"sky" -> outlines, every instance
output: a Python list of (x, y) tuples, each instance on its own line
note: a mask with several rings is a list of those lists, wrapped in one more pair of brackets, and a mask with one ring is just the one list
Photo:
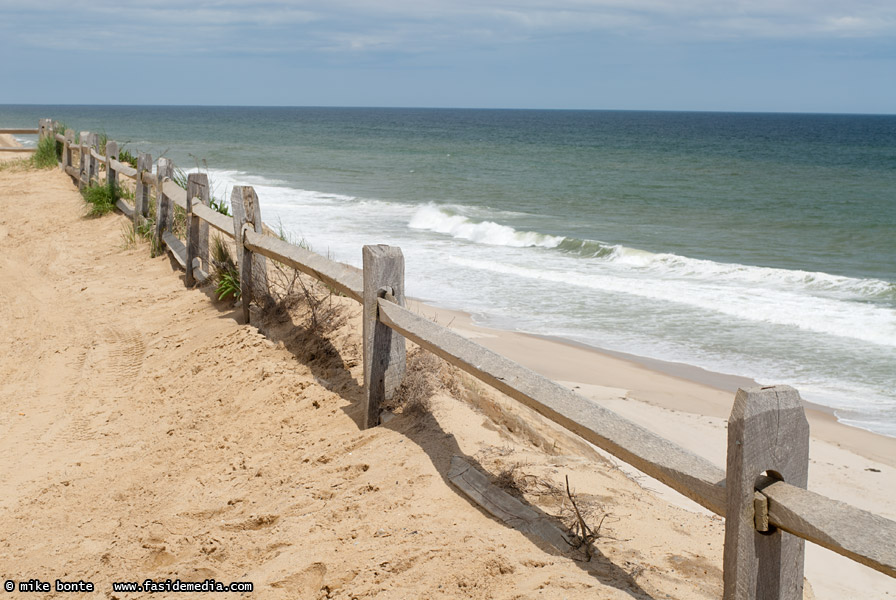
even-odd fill
[(454, 107), (864, 113), (896, 114), (896, 0), (373, 0), (245, 1), (159, 0), (134, 4), (125, 0), (57, 1), (0, 0), (0, 104), (117, 104)]

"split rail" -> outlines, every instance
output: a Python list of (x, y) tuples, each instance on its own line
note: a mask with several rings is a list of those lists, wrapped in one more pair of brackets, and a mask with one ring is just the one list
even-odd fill
[[(406, 338), (417, 344), (726, 519), (724, 577), (724, 600), (766, 598), (797, 600), (803, 597), (804, 542), (812, 542), (896, 578), (896, 522), (807, 490), (809, 427), (798, 391), (786, 386), (739, 389), (729, 419), (726, 470), (584, 397), (405, 308), (404, 261), (400, 248), (380, 245), (362, 247), (363, 269), (336, 262), (263, 232), (259, 201), (252, 186), (234, 186), (231, 198), (233, 218), (210, 209), (207, 175), (189, 173), (187, 190), (172, 181), (174, 164), (160, 157), (153, 174), (151, 155), (140, 153), (136, 168), (119, 162), (117, 143), (107, 142), (104, 156), (98, 152), (96, 135), (82, 131), (77, 143), (72, 130), (58, 134), (49, 121), (41, 121), (42, 135), (52, 135), (63, 145), (60, 166), (82, 188), (98, 180), (98, 165), (105, 164), (107, 184), (112, 187), (119, 177), (128, 177), (137, 183), (134, 205), (117, 198), (116, 206), (140, 228), (148, 217), (151, 199), (155, 199), (155, 252), (167, 250), (184, 270), (187, 287), (208, 277), (208, 233), (209, 227), (234, 240), (237, 251), (244, 321), (249, 322), (251, 300), (265, 271), (265, 257), (299, 270), (363, 305), (364, 384), (366, 392), (365, 429), (380, 424), (381, 404), (392, 395), (404, 376)], [(174, 205), (186, 211), (186, 243), (170, 232)], [(80, 156), (77, 168), (73, 163), (73, 149)]]
[[(48, 133), (48, 132), (40, 128), (36, 129), (24, 128), (5, 128), (0, 130), (0, 135), (38, 135), (42, 137)], [(4, 152), (15, 153), (29, 153), (34, 152), (35, 148), (17, 147), (0, 147), (0, 153)], [(41, 120), (41, 127), (45, 127), (49, 126), (48, 120)]]

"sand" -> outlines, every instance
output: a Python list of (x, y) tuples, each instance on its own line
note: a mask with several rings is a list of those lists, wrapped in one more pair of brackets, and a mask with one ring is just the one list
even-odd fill
[[(5, 350), (0, 356), (0, 579), (91, 581), (97, 593), (48, 594), (43, 597), (166, 598), (182, 594), (112, 593), (112, 581), (175, 580), (253, 581), (255, 598), (720, 598), (724, 522), (641, 477), (628, 477), (619, 464), (469, 380), (436, 389), (427, 412), (399, 414), (385, 425), (365, 432), (359, 428), (361, 389), (359, 306), (336, 297), (331, 331), (310, 331), (301, 309), (246, 326), (230, 302), (216, 302), (209, 287), (188, 290), (166, 257), (151, 259), (146, 242), (126, 242), (127, 221), (119, 215), (87, 220), (85, 205), (67, 177), (56, 170), (37, 171), (0, 169), (0, 330)], [(549, 340), (479, 328), (457, 315), (440, 314), (439, 320), (556, 378), (723, 465), (724, 415), (734, 394), (618, 359)], [(593, 526), (603, 521), (590, 563), (577, 550), (558, 551), (489, 517), (447, 481), (448, 463), (458, 454), (502, 481), (515, 481), (527, 503), (549, 515), (570, 514), (560, 489), (567, 475)], [(835, 445), (842, 427), (827, 419), (826, 439), (813, 439), (810, 487), (893, 518), (893, 441), (857, 436), (844, 449)], [(896, 595), (893, 579), (809, 548), (807, 598), (888, 598)]]
[[(0, 151), (0, 163), (11, 161), (19, 161), (30, 156), (28, 153), (12, 152), (4, 152)], [(21, 144), (16, 141), (14, 136), (7, 134), (0, 134), (0, 148), (20, 148)]]
[[(691, 366), (642, 359), (626, 360), (616, 355), (557, 340), (477, 326), (468, 314), (418, 304), (419, 311), (494, 350), (573, 389), (618, 413), (725, 468), (727, 423), (737, 387), (756, 383), (739, 377), (707, 372)], [(829, 409), (808, 404), (807, 413), (811, 431), (809, 489), (896, 521), (896, 505), (891, 501), (896, 488), (896, 439), (840, 424)], [(818, 598), (896, 598), (896, 581), (825, 549), (807, 544), (806, 574)], [(709, 512), (666, 486), (645, 476), (635, 469), (614, 459), (614, 463), (672, 504), (704, 514)]]

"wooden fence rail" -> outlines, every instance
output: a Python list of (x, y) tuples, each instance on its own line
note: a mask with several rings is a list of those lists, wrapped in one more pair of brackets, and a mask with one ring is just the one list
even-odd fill
[[(327, 259), (308, 250), (263, 233), (257, 196), (250, 186), (234, 188), (231, 201), (234, 217), (223, 215), (208, 207), (207, 182), (191, 174), (191, 194), (172, 181), (173, 163), (161, 157), (155, 176), (151, 172), (152, 158), (143, 154), (137, 169), (119, 162), (116, 157), (99, 155), (95, 134), (82, 132), (78, 146), (70, 130), (56, 137), (63, 145), (61, 168), (83, 187), (97, 179), (97, 163), (105, 164), (108, 177), (124, 176), (135, 180), (138, 192), (134, 207), (119, 199), (116, 206), (134, 219), (134, 227), (142, 225), (152, 188), (156, 197), (156, 253), (164, 245), (187, 272), (187, 286), (207, 278), (208, 248), (202, 246), (200, 225), (209, 226), (235, 241), (243, 295), (244, 319), (249, 320), (249, 301), (266, 269), (258, 260), (268, 257), (313, 277), (364, 306), (365, 427), (379, 425), (381, 403), (394, 392), (404, 375), (405, 337), (726, 519), (724, 562), (724, 600), (764, 598), (795, 600), (802, 599), (804, 540), (808, 540), (896, 578), (896, 522), (807, 490), (809, 429), (798, 392), (787, 385), (738, 390), (729, 420), (727, 470), (721, 468), (578, 394), (419, 315), (404, 307), (404, 261), (400, 249), (386, 246), (363, 247), (364, 270)], [(185, 244), (171, 233), (172, 204), (186, 210), (188, 224)], [(70, 149), (79, 148), (79, 167), (74, 169)]]
[[(40, 129), (16, 128), (2, 128), (0, 131), (0, 135), (35, 135), (40, 134)], [(35, 151), (35, 148), (10, 147), (10, 148), (0, 147), (0, 152), (17, 153), (30, 153)]]
[(40, 129), (22, 128), (17, 129), (15, 128), (0, 128), (0, 135), (4, 134), (15, 135), (36, 135), (40, 133)]

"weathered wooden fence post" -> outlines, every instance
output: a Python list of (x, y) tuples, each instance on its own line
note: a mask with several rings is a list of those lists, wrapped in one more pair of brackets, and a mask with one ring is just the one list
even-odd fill
[(133, 224), (135, 231), (143, 224), (144, 220), (148, 215), (150, 198), (149, 186), (143, 181), (144, 173), (152, 172), (152, 158), (150, 154), (144, 153), (139, 153), (137, 161), (137, 171), (135, 193), (135, 205), (133, 219)]
[(258, 199), (253, 187), (249, 186), (234, 186), (231, 197), (231, 205), (233, 213), (234, 232), (240, 276), (240, 282), (242, 310), (245, 323), (250, 324), (250, 315), (249, 306), (253, 296), (253, 271), (260, 268), (266, 268), (266, 264), (255, 260), (254, 253), (244, 247), (243, 226), (261, 234), (261, 220)]
[[(207, 174), (201, 173), (189, 173), (188, 178), (186, 200), (186, 274), (185, 283), (189, 287), (196, 283), (194, 275), (194, 259), (201, 258), (201, 225), (205, 221), (193, 215), (193, 206), (197, 199), (204, 204), (208, 204), (209, 191)], [(206, 224), (205, 233), (205, 260), (207, 264), (208, 229)]]
[[(211, 273), (209, 254), (209, 225), (204, 219), (198, 219), (199, 221), (197, 256), (200, 260), (203, 268), (207, 273)], [(199, 186), (198, 193), (195, 197), (198, 197), (205, 206), (210, 206), (211, 191), (207, 175), (204, 175), (204, 184)]]
[(157, 162), (156, 210), (156, 217), (154, 243), (152, 256), (157, 256), (163, 253), (165, 245), (163, 238), (164, 232), (170, 229), (173, 213), (170, 200), (165, 194), (163, 190), (163, 186), (166, 179), (170, 179), (174, 173), (174, 164), (168, 159), (160, 157)]
[(39, 140), (43, 140), (44, 138), (54, 136), (53, 130), (52, 119), (39, 119)]
[(113, 160), (118, 161), (119, 155), (119, 151), (117, 142), (111, 140), (107, 140), (105, 152), (106, 160), (106, 175), (107, 185), (112, 199), (112, 203), (115, 204), (119, 198), (119, 192), (118, 188), (119, 182), (118, 173), (112, 165)]
[(378, 299), (390, 293), (398, 304), (404, 306), (404, 259), (400, 248), (383, 245), (365, 245), (362, 252), (363, 264), (363, 343), (364, 375), (366, 394), (366, 408), (364, 418), (364, 428), (371, 428), (380, 424), (381, 403), (390, 399), (404, 378), (406, 362), (406, 346), (404, 337), (378, 321)]
[(804, 540), (768, 525), (767, 505), (763, 496), (754, 490), (763, 473), (798, 487), (806, 488), (808, 473), (809, 428), (798, 392), (789, 386), (738, 389), (728, 425), (728, 436), (726, 486), (727, 496), (724, 556), (724, 600), (803, 600)]
[(51, 129), (51, 135), (54, 141), (54, 144), (57, 160), (61, 168), (64, 168), (64, 142), (60, 142), (55, 136), (60, 133), (59, 129), (61, 125), (58, 121), (54, 120), (53, 119)]
[(89, 163), (91, 159), (89, 151), (88, 139), (91, 133), (87, 131), (81, 131), (79, 134), (79, 191), (89, 186)]
[(99, 148), (98, 143), (99, 141), (97, 133), (89, 133), (87, 142), (88, 146), (87, 150), (88, 162), (87, 161), (88, 169), (87, 185), (89, 188), (94, 180), (98, 180), (99, 162), (93, 155), (94, 150), (98, 153)]
[(73, 165), (72, 151), (71, 147), (74, 142), (74, 133), (72, 129), (67, 129), (64, 134), (65, 140), (63, 144), (63, 148), (61, 165), (61, 169), (66, 173), (67, 168)]

